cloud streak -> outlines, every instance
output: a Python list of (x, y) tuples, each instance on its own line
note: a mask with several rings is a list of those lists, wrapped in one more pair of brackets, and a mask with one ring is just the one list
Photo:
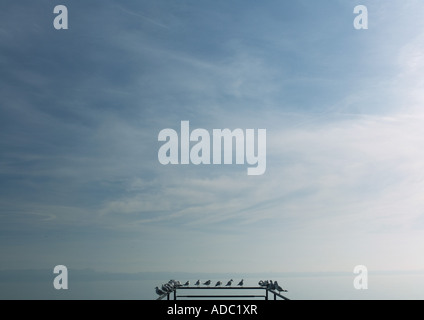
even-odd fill
[[(51, 26), (52, 18), (50, 5), (44, 0), (41, 7), (30, 3), (25, 10), (16, 4), (5, 4), (0, 16), (4, 22), (0, 32), (0, 64), (5, 71), (0, 83), (0, 141), (1, 209), (3, 249), (10, 255), (8, 266), (12, 268), (24, 261), (41, 267), (67, 255), (59, 249), (62, 244), (70, 254), (67, 261), (80, 267), (96, 267), (95, 256), (107, 270), (154, 270), (171, 271), (165, 255), (174, 259), (176, 269), (235, 270), (243, 261), (253, 271), (270, 268), (274, 271), (306, 270), (308, 266), (316, 271), (347, 270), (360, 260), (382, 269), (388, 269), (395, 255), (397, 267), (407, 270), (423, 267), (424, 261), (415, 255), (422, 247), (422, 227), (423, 151), (422, 75), (424, 46), (421, 33), (420, 2), (370, 3), (370, 29), (362, 34), (352, 28), (352, 7), (338, 0), (324, 6), (305, 1), (293, 3), (272, 2), (269, 7), (241, 2), (169, 5), (166, 1), (120, 5), (108, 0), (105, 5), (68, 3), (73, 14), (68, 33), (57, 33)], [(245, 166), (162, 166), (157, 159), (159, 130), (178, 127), (182, 120), (189, 120), (192, 128), (267, 128), (267, 172), (261, 177), (246, 176)], [(28, 247), (14, 244), (15, 237), (29, 233)], [(20, 12), (22, 26), (7, 15)], [(47, 244), (44, 237), (58, 239), (58, 244)], [(276, 264), (270, 267), (265, 262), (272, 254)], [(46, 263), (34, 256), (45, 251)]]

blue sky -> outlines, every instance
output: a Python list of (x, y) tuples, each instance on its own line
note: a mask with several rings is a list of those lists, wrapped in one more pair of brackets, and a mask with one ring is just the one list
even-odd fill
[[(420, 15), (424, 7), (423, 1), (301, 1), (60, 1), (69, 9), (69, 30), (56, 31), (53, 27), (55, 1), (3, 1), (0, 7), (0, 235), (1, 269), (52, 268), (56, 265), (114, 272), (174, 271), (189, 272), (304, 272), (350, 271), (360, 263), (372, 270), (424, 270), (423, 120), (424, 23)], [(267, 172), (261, 176), (246, 176), (246, 166), (227, 165), (193, 166), (162, 166), (157, 160), (159, 131), (167, 127), (178, 130), (181, 120), (189, 120), (191, 128), (267, 128)], [(369, 7), (369, 30), (353, 29), (353, 8), (360, 3)]]

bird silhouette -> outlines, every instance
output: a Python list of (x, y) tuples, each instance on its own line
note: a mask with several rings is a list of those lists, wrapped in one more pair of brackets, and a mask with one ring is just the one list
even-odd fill
[(170, 284), (166, 283), (167, 284), (162, 284), (161, 289), (163, 292), (168, 293), (172, 291), (173, 291), (173, 289)]
[(204, 283), (202, 284), (209, 286), (211, 284), (211, 280), (209, 280)]
[(270, 280), (267, 287), (268, 290), (275, 290), (275, 286), (272, 280)]
[(215, 287), (223, 285), (222, 284), (222, 282), (220, 281), (218, 281), (215, 286)]
[(189, 286), (190, 285), (190, 281), (186, 281), (184, 285), (185, 286)]
[(169, 282), (172, 286), (173, 284), (173, 287), (177, 288), (182, 286), (181, 282), (177, 280), (178, 281), (174, 280), (170, 280)]
[(227, 282), (226, 286), (231, 286), (233, 281), (235, 280), (231, 279)]
[(162, 295), (166, 293), (164, 292), (157, 287), (155, 287), (156, 292), (158, 295)]
[(282, 288), (281, 287), (276, 280), (274, 283), (275, 291), (276, 289), (279, 293), (283, 292), (287, 292), (289, 291)]
[(197, 286), (199, 286), (201, 284), (200, 280), (196, 280), (198, 281), (194, 284)]
[(244, 282), (244, 279), (242, 279), (238, 284), (237, 286), (243, 286)]

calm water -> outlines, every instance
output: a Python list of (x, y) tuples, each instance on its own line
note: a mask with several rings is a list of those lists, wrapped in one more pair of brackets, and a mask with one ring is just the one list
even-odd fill
[[(368, 290), (355, 290), (353, 286), (353, 276), (325, 276), (303, 277), (290, 277), (283, 279), (272, 279), (277, 281), (290, 292), (283, 294), (291, 299), (415, 299), (424, 300), (424, 275), (375, 275), (369, 277)], [(69, 282), (69, 290), (55, 290), (51, 282), (15, 283), (0, 282), (0, 299), (111, 299), (134, 299), (149, 300), (158, 298), (153, 288), (170, 279), (161, 280), (142, 280), (80, 281)], [(183, 292), (186, 294), (226, 294), (230, 291), (203, 291), (191, 290)], [(245, 286), (256, 286), (259, 280), (258, 278), (245, 278)], [(220, 280), (226, 283), (229, 278), (211, 279), (213, 284)], [(193, 283), (198, 279), (178, 279), (182, 281), (189, 280)], [(254, 294), (264, 294), (260, 290)], [(233, 278), (237, 284), (240, 279)], [(239, 294), (243, 291), (234, 291)]]

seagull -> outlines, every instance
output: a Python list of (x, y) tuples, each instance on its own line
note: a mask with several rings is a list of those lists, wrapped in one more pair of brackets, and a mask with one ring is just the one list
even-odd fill
[(268, 284), (268, 290), (275, 290), (275, 286), (272, 280), (270, 280)]
[(198, 281), (194, 284), (197, 286), (201, 285), (200, 284), (200, 280), (196, 280)]
[(237, 286), (243, 286), (243, 283), (244, 279), (242, 279), (238, 284)]
[(259, 286), (267, 288), (269, 283), (268, 280), (262, 281), (261, 279), (258, 284), (259, 284)]
[(177, 288), (182, 286), (181, 282), (179, 281), (177, 281), (172, 279), (170, 280), (169, 280), (168, 284), (172, 286), (173, 288)]
[(183, 285), (185, 286), (189, 286), (190, 285), (190, 281), (185, 281), (187, 282)]
[(209, 280), (204, 283), (202, 284), (209, 286), (211, 282), (211, 280)]
[(228, 281), (226, 285), (227, 286), (231, 286), (233, 281), (235, 280), (232, 279)]
[(220, 281), (218, 281), (215, 286), (215, 287), (223, 285), (222, 284), (222, 282)]
[(279, 293), (284, 292), (289, 292), (286, 290), (281, 288), (281, 287), (278, 283), (277, 281), (274, 282), (275, 290), (279, 291)]
[(176, 288), (177, 290), (177, 286), (173, 284), (169, 283), (165, 283), (165, 285), (168, 289), (169, 292), (171, 292), (175, 290)]
[(169, 282), (163, 285), (167, 287), (168, 287), (171, 292), (175, 287), (175, 283), (173, 281), (175, 280), (169, 280), (171, 281), (167, 281)]
[(157, 287), (155, 287), (156, 292), (158, 295), (162, 295), (166, 293), (164, 292)]

